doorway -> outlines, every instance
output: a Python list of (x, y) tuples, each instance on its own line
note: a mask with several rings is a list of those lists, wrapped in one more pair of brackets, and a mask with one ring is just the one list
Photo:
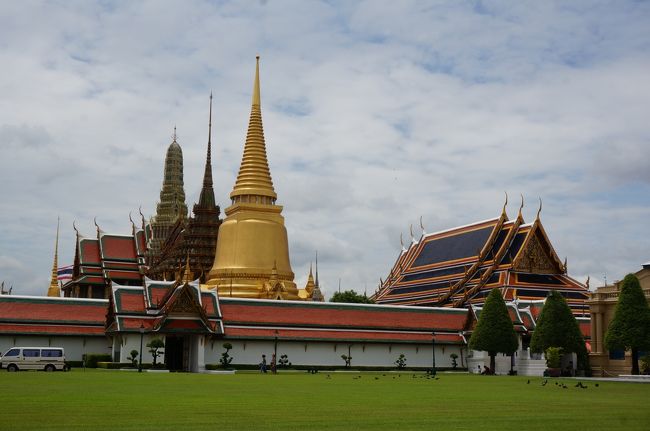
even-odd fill
[(187, 338), (183, 336), (166, 336), (165, 347), (165, 360), (166, 368), (171, 371), (189, 371), (188, 365), (189, 361), (189, 344)]

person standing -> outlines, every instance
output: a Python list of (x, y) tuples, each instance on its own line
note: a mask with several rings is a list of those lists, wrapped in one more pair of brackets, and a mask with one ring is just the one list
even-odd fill
[(260, 364), (260, 372), (265, 373), (267, 372), (267, 367), (266, 356), (264, 353), (262, 356), (262, 361)]
[(275, 374), (277, 373), (276, 358), (275, 352), (272, 356), (271, 365), (270, 363), (271, 371), (274, 375)]

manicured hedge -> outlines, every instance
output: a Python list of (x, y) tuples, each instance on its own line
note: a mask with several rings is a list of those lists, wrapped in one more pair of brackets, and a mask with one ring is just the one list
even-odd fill
[(97, 368), (97, 363), (100, 362), (109, 362), (113, 359), (112, 358), (110, 354), (94, 354), (90, 353), (92, 354), (86, 354), (85, 359), (85, 366), (88, 368)]

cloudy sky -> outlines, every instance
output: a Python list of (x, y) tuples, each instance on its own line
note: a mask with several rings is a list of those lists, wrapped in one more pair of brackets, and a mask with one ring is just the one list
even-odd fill
[(248, 119), (256, 53), (261, 55), (262, 107), (269, 163), (288, 229), (292, 265), (300, 286), (318, 249), (321, 282), (328, 297), (339, 287), (372, 293), (400, 251), (400, 232), (407, 240), (410, 223), (418, 237), (420, 215), (427, 233), (498, 216), (507, 190), (511, 197), (508, 214), (515, 217), (520, 193), (525, 199), (524, 218), (533, 221), (539, 196), (543, 199), (542, 221), (560, 257), (568, 256), (569, 273), (580, 281), (591, 275), (592, 285), (621, 278), (650, 259), (650, 2), (555, 2), (266, 1), (155, 1), (103, 1), (1, 2), (0, 11), (0, 279), (14, 286), (14, 294), (46, 294), (51, 267), (57, 216), (61, 217), (60, 264), (72, 263), (74, 251), (73, 219), (83, 234), (94, 235), (93, 216), (106, 232), (130, 233), (129, 212), (153, 214), (161, 185), (164, 156), (175, 124), (184, 154), (187, 206), (198, 200), (207, 138), (208, 95), (214, 92), (213, 161), (216, 199), (225, 209), (239, 167)]

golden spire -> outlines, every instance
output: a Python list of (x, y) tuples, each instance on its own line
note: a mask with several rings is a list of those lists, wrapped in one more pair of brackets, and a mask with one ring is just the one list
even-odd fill
[(314, 281), (312, 269), (312, 265), (310, 263), (310, 271), (309, 273), (307, 282), (305, 286), (305, 290), (309, 296), (311, 296), (316, 286)]
[[(245, 195), (244, 202), (274, 204), (277, 195), (274, 190), (267, 159), (261, 112), (261, 104), (259, 73), (259, 56), (257, 56), (256, 71), (252, 99), (252, 106), (242, 160), (236, 183), (230, 196), (234, 203), (240, 202)], [(263, 198), (258, 201), (258, 197)]]
[(59, 227), (59, 218), (57, 218), (57, 228), (55, 244), (55, 249), (54, 258), (51, 275), (51, 282), (48, 290), (47, 297), (60, 297), (60, 290), (57, 279), (58, 263), (58, 249)]
[(188, 284), (192, 281), (192, 273), (190, 267), (190, 263), (189, 250), (187, 253), (186, 259), (186, 263), (184, 272), (182, 280), (183, 284)]

